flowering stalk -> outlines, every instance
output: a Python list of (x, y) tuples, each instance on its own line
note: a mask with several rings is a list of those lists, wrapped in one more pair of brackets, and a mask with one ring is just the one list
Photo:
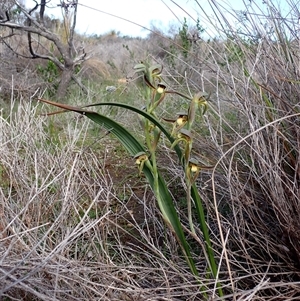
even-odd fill
[[(142, 110), (123, 103), (108, 103), (102, 102), (85, 106), (80, 108), (52, 102), (41, 98), (40, 101), (53, 105), (62, 109), (62, 111), (48, 114), (50, 115), (72, 110), (89, 118), (101, 126), (103, 126), (120, 141), (127, 150), (134, 158), (139, 171), (140, 176), (142, 172), (146, 177), (156, 197), (159, 208), (166, 223), (170, 228), (176, 237), (192, 273), (198, 278), (198, 271), (193, 259), (188, 242), (186, 237), (170, 192), (165, 182), (158, 169), (156, 154), (157, 146), (162, 132), (168, 138), (181, 161), (185, 175), (185, 179), (187, 187), (187, 203), (188, 217), (191, 231), (196, 235), (192, 218), (192, 200), (194, 200), (196, 212), (198, 216), (203, 236), (206, 243), (204, 251), (207, 255), (209, 269), (208, 272), (217, 280), (217, 267), (206, 221), (205, 214), (202, 204), (195, 182), (202, 168), (207, 168), (200, 166), (197, 161), (191, 157), (193, 139), (192, 128), (196, 115), (196, 111), (200, 110), (200, 114), (204, 114), (207, 108), (206, 93), (198, 93), (192, 98), (175, 91), (167, 90), (165, 85), (161, 83), (162, 79), (161, 76), (162, 68), (158, 65), (150, 66), (142, 63), (137, 65), (135, 68), (137, 72), (142, 72), (146, 86), (146, 110)], [(84, 109), (92, 106), (116, 106), (136, 113), (143, 118), (141, 123), (143, 127), (147, 149), (125, 128), (110, 118), (99, 114), (95, 112)], [(162, 124), (160, 120), (156, 117), (154, 109), (163, 102), (167, 94), (175, 94), (186, 99), (190, 99), (190, 106), (187, 113), (179, 113), (176, 119), (172, 121), (173, 123), (172, 135)], [(203, 298), (208, 299), (206, 291), (208, 289), (202, 282), (199, 290), (203, 291)], [(217, 283), (220, 298), (223, 294), (218, 282)], [(182, 146), (185, 152), (180, 151)]]

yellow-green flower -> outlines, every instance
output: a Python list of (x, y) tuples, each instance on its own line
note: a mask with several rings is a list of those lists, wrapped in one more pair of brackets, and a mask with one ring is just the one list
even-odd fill
[(201, 167), (199, 163), (195, 158), (191, 158), (188, 163), (188, 175), (190, 179), (191, 183), (193, 183), (197, 178), (201, 170)]
[(188, 114), (184, 113), (185, 112), (180, 112), (179, 114), (178, 112), (178, 117), (176, 121), (176, 123), (179, 125), (177, 126), (183, 127), (181, 126), (185, 125), (188, 120)]
[(200, 169), (200, 165), (198, 161), (194, 158), (191, 158), (189, 161), (189, 166), (190, 168), (193, 173), (198, 171)]
[(158, 84), (156, 91), (158, 94), (161, 94), (165, 92), (166, 86), (162, 84)]
[(192, 139), (192, 135), (190, 131), (186, 129), (181, 129), (178, 134), (177, 137), (179, 140), (183, 140), (187, 142), (188, 142)]
[(174, 148), (178, 143), (182, 141), (183, 142), (186, 144), (190, 143), (192, 140), (192, 135), (190, 131), (186, 129), (181, 129), (177, 135), (177, 139), (172, 143), (171, 148)]
[(147, 162), (149, 159), (146, 153), (144, 152), (140, 152), (134, 156), (135, 162), (138, 166), (139, 172), (139, 176), (141, 175), (145, 162)]
[(147, 159), (148, 161), (148, 157), (147, 154), (145, 152), (141, 152), (137, 154), (133, 157), (137, 160), (135, 161), (137, 165), (139, 165), (146, 161)]

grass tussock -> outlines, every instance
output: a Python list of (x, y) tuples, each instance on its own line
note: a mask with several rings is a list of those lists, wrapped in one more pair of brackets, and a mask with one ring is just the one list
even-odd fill
[[(215, 14), (222, 20), (223, 28), (219, 31), (226, 40), (218, 45), (223, 51), (216, 52), (212, 45), (211, 58), (206, 65), (216, 77), (212, 80), (213, 75), (205, 77), (204, 81), (214, 85), (214, 104), (217, 114), (215, 123), (210, 118), (210, 145), (213, 140), (215, 144), (214, 150), (219, 151), (216, 168), (213, 173), (213, 197), (221, 240), (226, 245), (227, 267), (232, 273), (232, 287), (253, 289), (258, 283), (269, 282), (252, 295), (251, 300), (265, 300), (271, 296), (278, 300), (286, 300), (299, 297), (299, 290), (294, 286), (299, 280), (299, 137), (300, 121), (299, 102), (298, 68), (299, 52), (296, 40), (296, 32), (289, 22), (293, 21), (293, 12), (289, 19), (276, 18), (270, 13), (276, 11), (277, 17), (281, 13), (272, 3), (267, 6), (263, 18), (269, 22), (265, 27), (260, 27), (254, 11), (255, 3), (246, 7), (245, 18), (241, 20), (240, 15), (235, 15), (235, 21), (239, 21), (240, 27), (237, 32), (224, 16), (224, 8), (221, 3), (215, 3)], [(243, 278), (235, 278), (237, 274)]]

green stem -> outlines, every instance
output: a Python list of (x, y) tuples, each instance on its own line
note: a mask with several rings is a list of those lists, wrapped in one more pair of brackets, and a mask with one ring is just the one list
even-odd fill
[[(159, 205), (161, 208), (161, 199), (159, 186), (159, 182), (158, 175), (159, 175), (157, 167), (156, 152), (156, 146), (153, 146), (151, 137), (150, 128), (150, 124), (148, 119), (145, 119), (145, 123), (144, 124), (145, 126), (144, 131), (146, 140), (146, 144), (150, 153), (150, 158), (152, 166), (152, 170), (154, 181), (154, 193), (157, 199)], [(147, 113), (151, 114), (152, 115), (153, 110), (151, 102), (152, 98), (152, 89), (148, 87), (147, 88), (147, 102), (148, 100)], [(148, 74), (149, 80), (152, 84), (152, 78), (151, 74)]]
[(193, 234), (197, 234), (196, 233), (193, 223), (192, 212), (192, 201), (191, 192), (192, 184), (191, 173), (189, 169), (189, 164), (192, 148), (192, 143), (193, 143), (192, 139), (186, 144), (185, 149), (185, 158), (184, 162), (185, 174), (185, 180), (187, 187), (186, 195), (187, 199), (188, 221), (189, 220), (190, 229)]
[(192, 204), (191, 191), (192, 185), (190, 180), (186, 175), (186, 179), (187, 191), (186, 193), (187, 197), (187, 202), (188, 218), (191, 232), (194, 234), (196, 234), (196, 232), (193, 224), (192, 213)]

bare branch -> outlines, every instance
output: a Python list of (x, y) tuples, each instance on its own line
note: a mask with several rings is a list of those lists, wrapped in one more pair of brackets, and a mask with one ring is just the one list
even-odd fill
[[(28, 31), (27, 33), (28, 41), (29, 50), (32, 57), (33, 58), (37, 58), (38, 56), (34, 51), (32, 45), (32, 41), (31, 32)], [(29, 15), (30, 15), (38, 8), (38, 4), (36, 3), (35, 7), (29, 11)], [(27, 18), (27, 22), (28, 26), (31, 26), (31, 19), (29, 18)]]
[(0, 15), (0, 23), (4, 23), (5, 22), (10, 21), (10, 20), (9, 16), (8, 11), (6, 11), (4, 12), (5, 16)]
[(74, 47), (73, 42), (75, 30), (76, 25), (77, 15), (78, 0), (76, 0), (72, 3), (74, 3), (74, 7), (73, 20), (70, 30), (70, 35), (68, 43), (69, 45), (69, 54), (71, 55)]
[(40, 14), (39, 12), (40, 18), (40, 20), (43, 24), (44, 20), (44, 16), (46, 3), (46, 0), (41, 0), (40, 9)]
[(16, 23), (8, 22), (3, 22), (5, 23), (0, 23), (0, 26), (4, 26), (10, 28), (28, 32), (36, 34), (46, 38), (47, 39), (53, 42), (56, 46), (61, 54), (64, 61), (69, 62), (70, 62), (70, 59), (68, 55), (68, 51), (65, 48), (65, 46), (56, 35), (47, 31), (43, 31), (42, 29), (31, 26), (21, 25)]
[[(64, 11), (65, 22), (67, 20), (70, 8), (74, 9), (71, 21), (70, 27), (67, 28), (68, 32), (68, 38), (67, 43), (56, 34), (45, 27), (43, 20), (46, 6), (46, 0), (35, 0), (35, 5), (32, 9), (27, 10), (16, 0), (14, 2), (21, 11), (23, 16), (25, 16), (26, 20), (23, 24), (18, 22), (10, 21), (8, 17), (1, 19), (0, 26), (27, 33), (28, 49), (32, 59), (39, 58), (52, 61), (62, 72), (61, 75), (61, 81), (57, 92), (62, 98), (71, 79), (79, 83), (73, 75), (74, 69), (75, 67), (83, 62), (87, 59), (87, 55), (82, 48), (79, 54), (73, 45), (76, 23), (78, 0), (66, 1), (61, 1), (60, 5)], [(53, 54), (48, 48), (44, 47), (42, 37), (54, 44), (59, 53), (58, 57)], [(42, 49), (46, 50), (46, 54), (38, 53), (36, 49)], [(39, 7), (40, 6), (38, 18), (33, 14)], [(7, 43), (6, 44), (15, 54), (20, 55)], [(38, 40), (34, 40), (34, 35), (38, 35)], [(35, 42), (37, 42), (37, 46), (35, 46)], [(23, 54), (22, 57), (26, 57)]]

